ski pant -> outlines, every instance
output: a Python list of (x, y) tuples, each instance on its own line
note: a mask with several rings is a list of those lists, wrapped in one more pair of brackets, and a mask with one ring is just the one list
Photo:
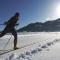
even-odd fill
[(7, 33), (12, 33), (12, 34), (14, 37), (14, 49), (16, 47), (17, 43), (17, 33), (15, 29), (14, 28), (8, 31), (8, 28), (7, 30), (5, 29), (1, 32), (0, 37), (2, 37)]

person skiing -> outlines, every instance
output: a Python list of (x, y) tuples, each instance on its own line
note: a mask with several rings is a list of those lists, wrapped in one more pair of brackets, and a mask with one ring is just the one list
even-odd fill
[(0, 37), (2, 37), (7, 33), (12, 33), (12, 34), (14, 37), (14, 49), (13, 47), (14, 50), (18, 49), (17, 44), (17, 33), (15, 29), (15, 26), (17, 22), (19, 19), (19, 13), (17, 11), (14, 16), (5, 23), (6, 25), (5, 29), (1, 32)]

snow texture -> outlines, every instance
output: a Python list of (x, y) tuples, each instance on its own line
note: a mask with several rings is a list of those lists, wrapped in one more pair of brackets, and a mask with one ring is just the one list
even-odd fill
[[(0, 55), (0, 60), (60, 60), (60, 32), (39, 32), (33, 33), (35, 32), (32, 32), (28, 33), (22, 33), (18, 34), (18, 42), (17, 46), (20, 47), (24, 47), (15, 51), (10, 52), (2, 55)], [(11, 36), (11, 35), (5, 35), (4, 37), (0, 38), (0, 50), (6, 50), (13, 49), (13, 41), (14, 37), (13, 36), (11, 37)], [(6, 42), (7, 43), (9, 39), (11, 40), (9, 41), (9, 42), (6, 46)], [(4, 52), (5, 51), (0, 51), (0, 53)], [(10, 39), (10, 37), (12, 38)]]

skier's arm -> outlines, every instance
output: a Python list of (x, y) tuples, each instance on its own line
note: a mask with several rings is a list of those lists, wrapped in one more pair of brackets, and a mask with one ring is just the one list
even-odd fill
[(7, 25), (8, 23), (8, 21), (4, 22), (4, 25)]
[(9, 21), (4, 22), (4, 25), (6, 25), (10, 23), (10, 22), (13, 18), (13, 17), (8, 20)]
[[(3, 23), (5, 24), (3, 25), (6, 25), (10, 22), (7, 21)], [(15, 26), (18, 26), (20, 24), (18, 23), (17, 22)]]

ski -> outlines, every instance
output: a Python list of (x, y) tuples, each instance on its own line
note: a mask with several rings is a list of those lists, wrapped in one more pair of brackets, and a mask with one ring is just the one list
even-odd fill
[(14, 49), (4, 50), (5, 52), (0, 53), (0, 55), (2, 55), (10, 52), (15, 51), (19, 49), (22, 49), (20, 48), (19, 48), (15, 50)]
[(0, 50), (1, 51), (6, 51), (1, 53), (0, 54), (1, 55), (14, 51), (15, 51), (19, 49), (20, 49), (33, 45), (37, 43), (30, 43), (32, 44), (25, 45), (15, 50), (14, 49), (4, 50)]

